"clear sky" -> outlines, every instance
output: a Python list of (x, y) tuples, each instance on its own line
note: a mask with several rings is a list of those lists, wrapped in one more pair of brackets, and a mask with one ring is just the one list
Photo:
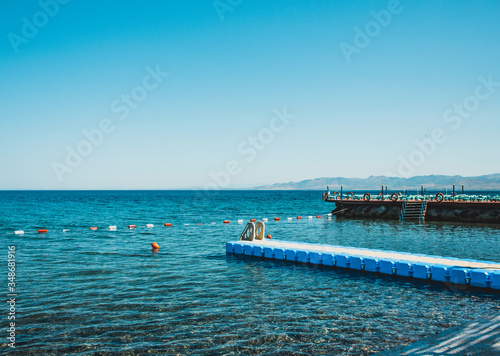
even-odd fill
[(500, 172), (500, 3), (496, 1), (458, 1), (234, 0), (92, 1), (44, 0), (36, 1), (2, 1), (0, 15), (0, 189), (159, 189), (201, 187), (241, 187), (330, 176), (365, 177), (372, 175), (412, 176), (421, 174), (480, 175)]

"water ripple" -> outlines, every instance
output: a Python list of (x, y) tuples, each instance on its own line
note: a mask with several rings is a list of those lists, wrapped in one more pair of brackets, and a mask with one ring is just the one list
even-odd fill
[[(222, 192), (209, 199), (195, 192), (1, 192), (0, 197), (0, 229), (3, 251), (10, 245), (16, 245), (17, 330), (16, 349), (9, 353), (22, 355), (59, 354), (85, 355), (194, 354), (295, 355), (367, 355), (411, 342), (488, 313), (500, 311), (499, 296), (465, 290), (450, 290), (443, 286), (322, 267), (225, 255), (225, 241), (237, 239), (243, 226), (232, 222), (243, 219), (280, 216), (315, 215), (329, 210), (315, 192)], [(270, 222), (265, 226), (274, 238), (314, 243), (333, 244), (499, 261), (500, 233), (499, 226), (437, 223), (423, 225), (384, 221), (333, 219)], [(160, 253), (152, 253), (150, 244), (153, 240), (160, 245)], [(48, 235), (28, 231), (39, 227), (48, 228)], [(12, 231), (22, 228), (28, 232), (23, 236), (12, 235)], [(154, 229), (146, 230), (145, 223), (155, 223)], [(106, 230), (109, 225), (119, 226), (117, 231)], [(128, 224), (136, 224), (139, 228), (129, 231)], [(88, 226), (98, 226), (98, 231), (89, 231)], [(171, 222), (173, 226), (165, 229), (163, 222)], [(232, 224), (221, 224), (228, 218)]]

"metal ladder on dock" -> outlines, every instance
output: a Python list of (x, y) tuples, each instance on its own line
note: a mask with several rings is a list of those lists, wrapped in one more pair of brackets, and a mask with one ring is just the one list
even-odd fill
[(417, 220), (421, 222), (425, 220), (425, 216), (427, 207), (427, 201), (423, 200), (423, 201), (414, 200), (416, 201), (410, 201), (406, 200), (403, 204), (400, 215), (400, 221), (411, 220)]

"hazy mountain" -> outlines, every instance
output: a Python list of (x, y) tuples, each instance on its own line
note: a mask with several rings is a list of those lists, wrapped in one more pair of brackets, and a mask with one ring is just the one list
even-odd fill
[(464, 184), (466, 190), (500, 190), (500, 173), (473, 177), (437, 175), (418, 176), (406, 178), (379, 176), (372, 176), (365, 178), (328, 177), (305, 180), (298, 182), (279, 183), (257, 187), (254, 189), (263, 190), (324, 190), (328, 184), (330, 190), (338, 190), (342, 184), (345, 190), (375, 190), (380, 189), (382, 185), (387, 185), (389, 190), (393, 190), (416, 189), (422, 185), (428, 190), (446, 189), (451, 190), (453, 183), (455, 183), (457, 192), (461, 190), (461, 185)]

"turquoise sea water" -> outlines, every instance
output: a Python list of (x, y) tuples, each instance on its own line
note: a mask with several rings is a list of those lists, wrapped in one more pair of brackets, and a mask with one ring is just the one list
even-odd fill
[[(306, 265), (237, 257), (225, 254), (225, 242), (237, 239), (244, 226), (235, 220), (267, 217), (266, 232), (275, 239), (393, 250), (500, 262), (500, 226), (450, 223), (415, 224), (390, 221), (333, 218), (295, 219), (299, 214), (303, 217), (331, 212), (333, 205), (321, 201), (321, 192), (291, 192), (229, 191), (209, 194), (184, 191), (65, 191), (61, 192), (0, 192), (0, 220), (1, 248), (4, 270), (2, 290), (8, 294), (8, 246), (15, 246), (16, 340), (15, 349), (9, 348), (7, 336), (9, 306), (4, 302), (0, 353), (25, 355), (62, 354), (82, 355), (97, 354), (169, 354), (368, 355), (417, 340), (480, 316), (500, 313), (500, 299), (498, 295), (390, 278)], [(151, 251), (151, 241), (161, 245), (158, 254)], [(48, 234), (35, 233), (40, 228), (47, 228)], [(14, 235), (14, 230), (24, 230), (26, 235)], [(117, 231), (108, 231), (109, 225), (117, 225)], [(282, 217), (280, 222), (271, 221), (275, 216)], [(98, 226), (98, 231), (89, 231), (90, 226)], [(136, 229), (127, 229), (130, 224), (138, 225)], [(155, 224), (154, 228), (146, 229), (148, 223)], [(169, 221), (173, 226), (163, 227)]]

